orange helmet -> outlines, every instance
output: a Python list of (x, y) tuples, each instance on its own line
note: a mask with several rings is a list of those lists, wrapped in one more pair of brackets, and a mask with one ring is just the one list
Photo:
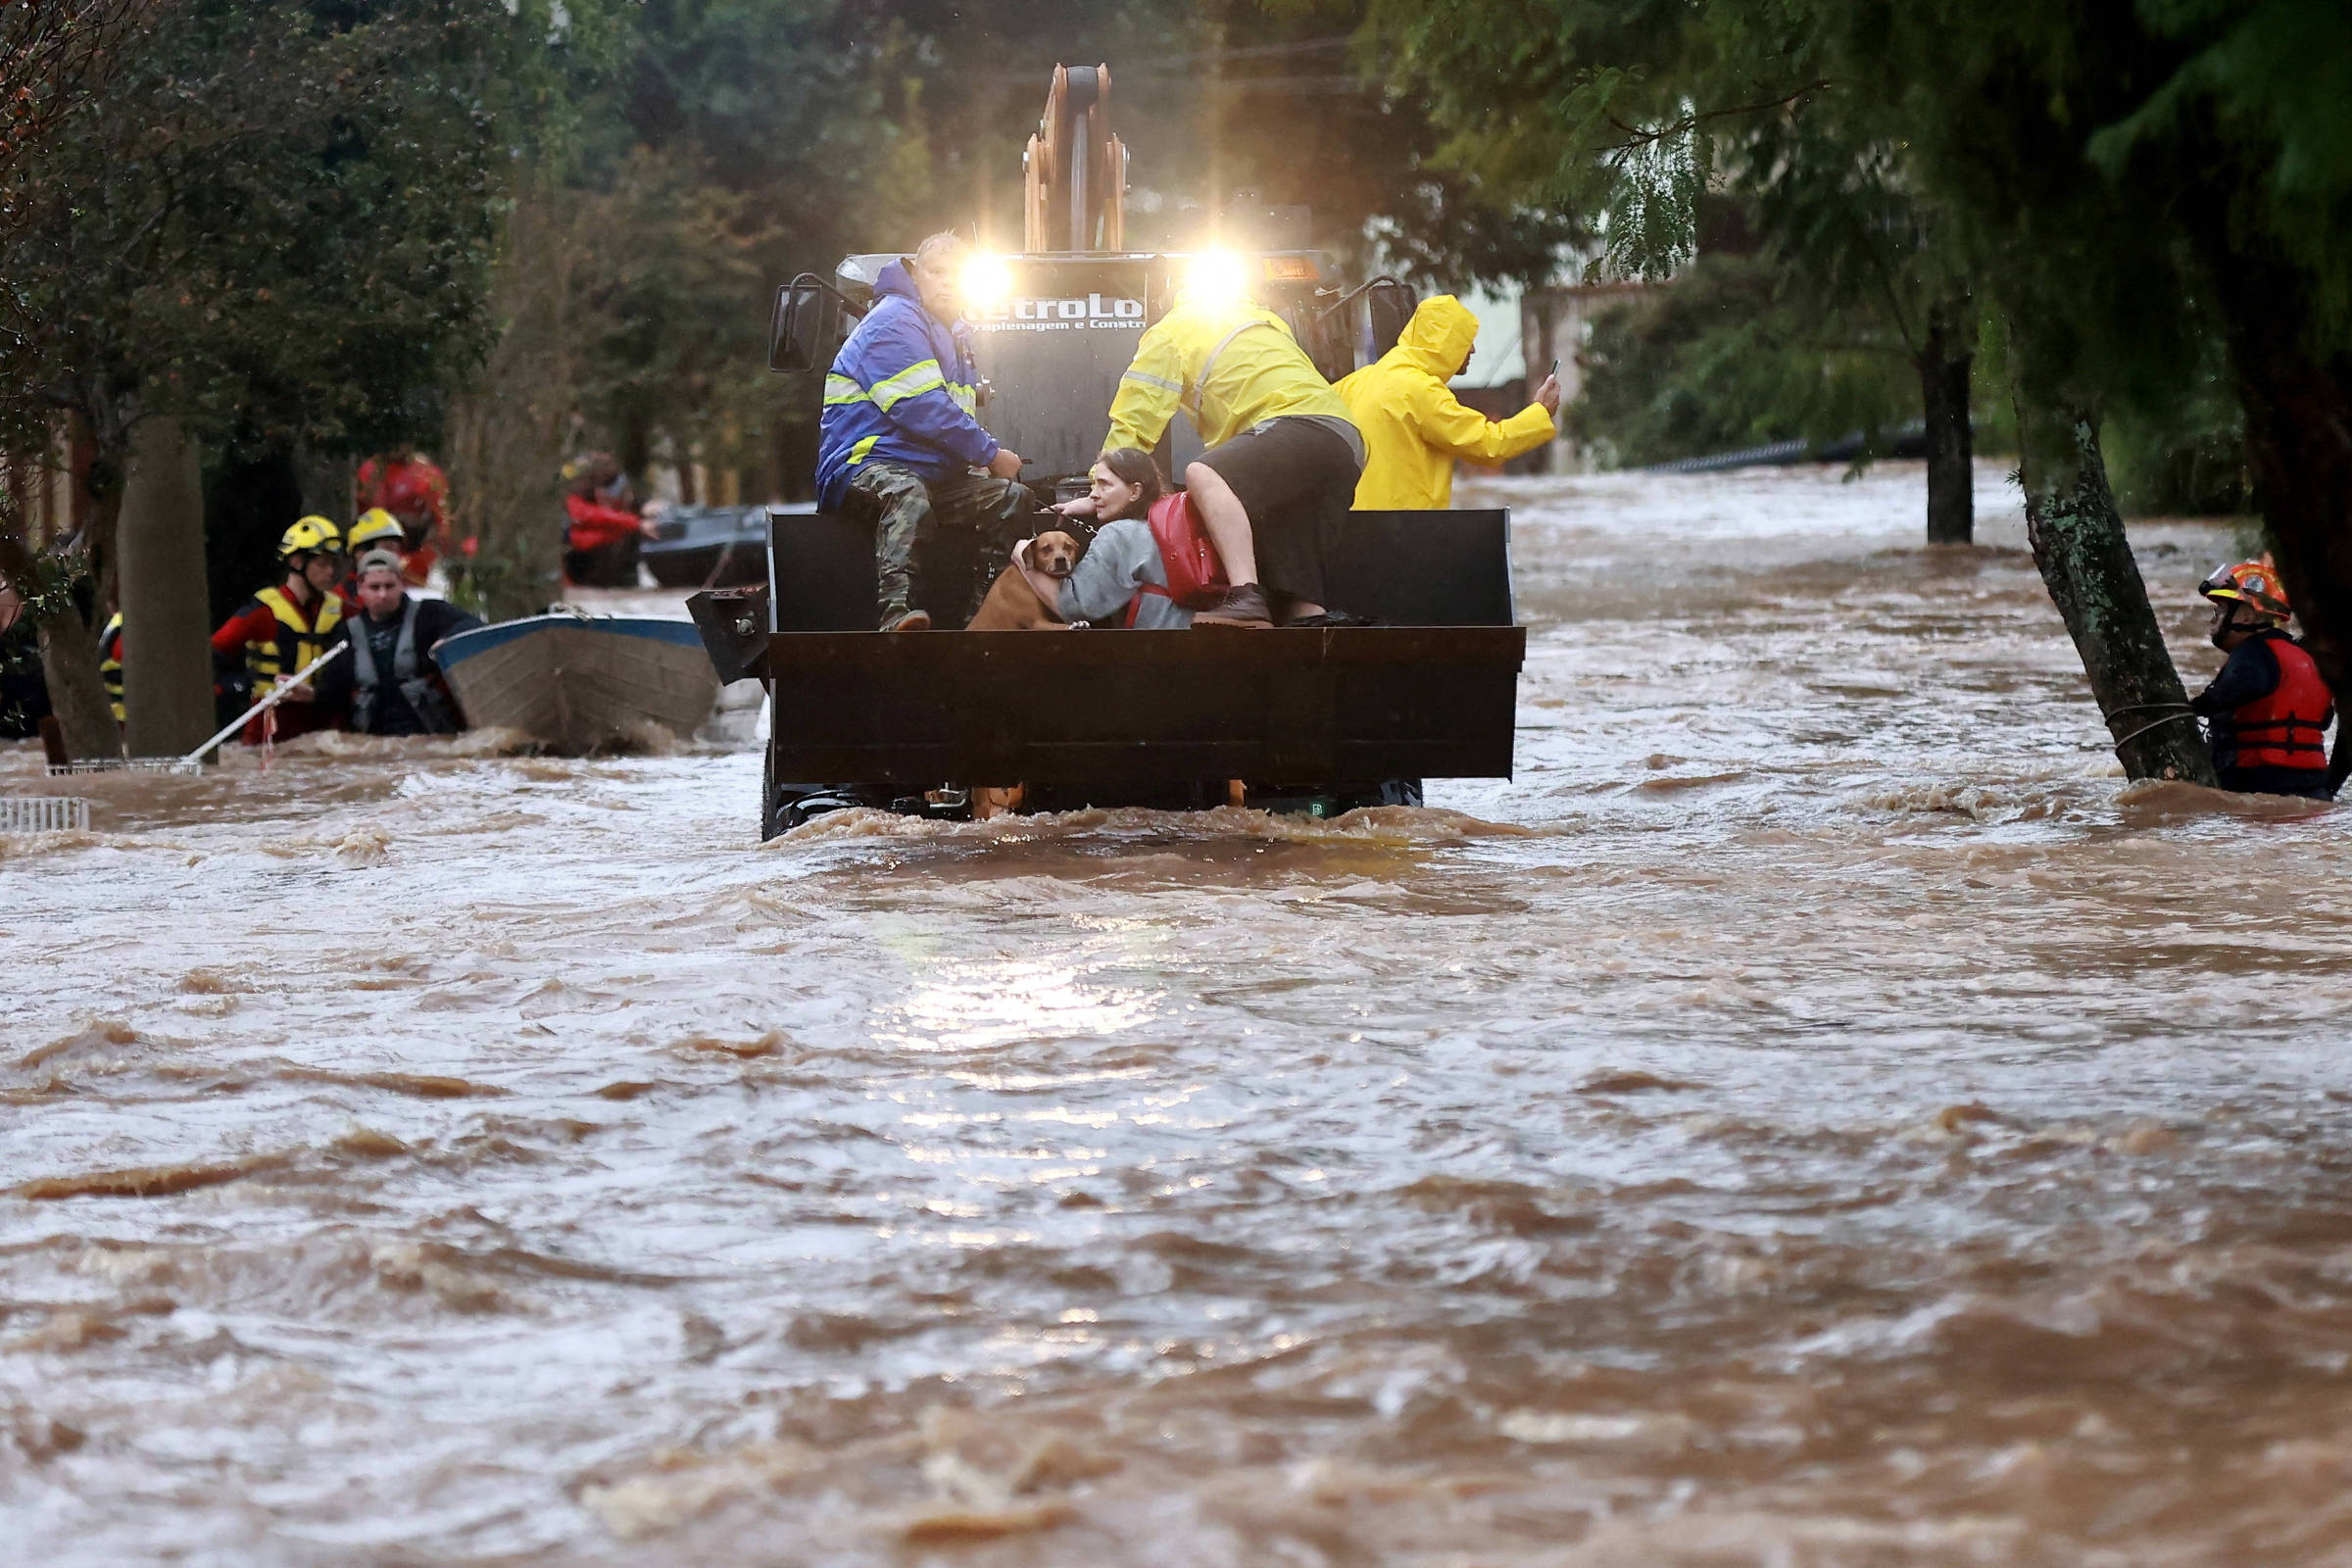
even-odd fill
[(2216, 604), (2230, 600), (2244, 605), (2258, 615), (2282, 624), (2292, 615), (2291, 606), (2275, 567), (2265, 561), (2240, 563), (2218, 568), (2199, 585), (2199, 593)]

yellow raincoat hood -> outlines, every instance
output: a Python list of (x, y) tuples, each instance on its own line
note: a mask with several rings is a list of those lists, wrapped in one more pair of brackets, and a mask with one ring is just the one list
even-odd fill
[(1447, 382), (1461, 370), (1475, 342), (1480, 324), (1476, 316), (1453, 296), (1441, 294), (1421, 303), (1400, 334), (1397, 343), (1380, 363), (1393, 359), (1404, 360)]
[(1451, 295), (1438, 295), (1422, 302), (1393, 348), (1376, 363), (1340, 381), (1337, 388), (1366, 443), (1367, 461), (1354, 501), (1359, 510), (1419, 510), (1448, 508), (1455, 460), (1494, 466), (1548, 442), (1556, 432), (1551, 416), (1538, 404), (1498, 423), (1462, 405), (1446, 385), (1462, 368), (1478, 333), (1478, 318)]

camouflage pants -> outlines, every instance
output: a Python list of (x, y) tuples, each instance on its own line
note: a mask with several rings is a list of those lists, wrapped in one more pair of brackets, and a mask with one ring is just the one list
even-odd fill
[(929, 609), (939, 624), (959, 627), (974, 613), (990, 583), (1023, 531), (1020, 520), (1036, 508), (1033, 495), (1018, 482), (986, 475), (964, 475), (925, 481), (904, 466), (874, 460), (861, 466), (851, 481), (842, 511), (854, 519), (869, 521), (874, 526), (878, 622), (886, 626), (913, 608)]

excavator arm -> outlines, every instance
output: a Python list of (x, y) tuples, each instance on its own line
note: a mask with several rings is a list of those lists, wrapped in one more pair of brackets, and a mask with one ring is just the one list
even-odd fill
[(1090, 68), (1056, 66), (1039, 130), (1028, 142), (1024, 157), (1024, 252), (1033, 255), (1056, 252), (1119, 251), (1124, 247), (1124, 199), (1127, 170), (1127, 150), (1110, 128), (1110, 76), (1106, 64)]

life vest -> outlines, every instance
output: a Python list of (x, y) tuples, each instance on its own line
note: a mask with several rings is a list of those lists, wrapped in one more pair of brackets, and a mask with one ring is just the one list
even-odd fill
[(429, 734), (451, 734), (457, 730), (455, 718), (435, 680), (422, 669), (416, 643), (420, 601), (407, 596), (390, 671), (378, 667), (365, 615), (351, 617), (344, 626), (355, 665), (350, 727), (360, 733), (373, 733), (379, 694), (386, 679), (396, 685)]
[(1215, 549), (1186, 492), (1176, 491), (1152, 504), (1146, 518), (1161, 557), (1168, 585), (1143, 583), (1129, 602), (1124, 624), (1132, 628), (1138, 616), (1144, 594), (1161, 596), (1190, 611), (1208, 609), (1220, 602), (1230, 585)]
[(2323, 738), (2333, 710), (2331, 694), (2308, 651), (2286, 636), (2273, 636), (2265, 639), (2279, 667), (2279, 683), (2270, 694), (2233, 710), (2230, 728), (2237, 747), (2236, 766), (2321, 769), (2328, 765)]
[(101, 660), (99, 669), (114, 716), (119, 723), (126, 722), (122, 647), (123, 616), (119, 612), (110, 617), (101, 634), (100, 643)]
[(342, 618), (341, 599), (331, 591), (321, 595), (315, 612), (316, 621), (307, 619), (299, 609), (278, 586), (260, 589), (255, 599), (270, 611), (277, 623), (275, 638), (268, 641), (249, 641), (246, 646), (247, 662), (259, 689), (279, 675), (297, 673), (324, 652), (330, 640), (329, 635)]

